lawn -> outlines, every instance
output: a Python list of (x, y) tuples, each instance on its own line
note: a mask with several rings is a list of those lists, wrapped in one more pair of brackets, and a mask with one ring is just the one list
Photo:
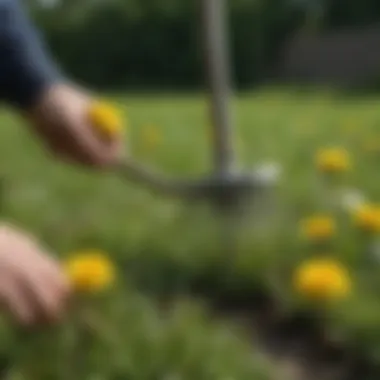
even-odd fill
[[(300, 261), (322, 253), (336, 258), (350, 270), (353, 289), (348, 298), (327, 306), (307, 305), (325, 314), (327, 328), (340, 338), (354, 341), (370, 355), (376, 356), (380, 338), (379, 268), (380, 252), (376, 247), (376, 237), (364, 235), (354, 226), (350, 214), (343, 203), (349, 191), (359, 192), (371, 202), (379, 202), (380, 181), (376, 177), (380, 151), (380, 96), (354, 97), (325, 92), (270, 91), (242, 95), (233, 101), (236, 118), (236, 146), (244, 169), (251, 171), (258, 165), (268, 162), (275, 163), (281, 170), (281, 176), (269, 211), (252, 215), (238, 230), (239, 241), (233, 251), (225, 251), (219, 220), (203, 205), (185, 204), (177, 200), (161, 198), (134, 184), (125, 182), (115, 175), (88, 172), (53, 161), (32, 137), (20, 120), (6, 111), (1, 113), (0, 172), (3, 178), (1, 209), (3, 217), (36, 234), (54, 251), (63, 257), (71, 252), (86, 249), (99, 249), (109, 253), (118, 267), (120, 283), (111, 293), (82, 301), (97, 321), (90, 333), (77, 309), (69, 321), (53, 331), (38, 333), (21, 342), (8, 332), (15, 354), (16, 367), (32, 362), (37, 369), (28, 369), (29, 379), (196, 379), (276, 379), (275, 370), (248, 340), (240, 339), (243, 334), (222, 323), (210, 322), (205, 309), (193, 301), (185, 301), (196, 283), (209, 293), (248, 291), (260, 285), (275, 293), (289, 310), (300, 306), (300, 301), (292, 288), (291, 274)], [(114, 97), (110, 98), (123, 109), (126, 122), (126, 143), (134, 157), (173, 176), (186, 177), (207, 173), (212, 167), (211, 160), (209, 119), (205, 99), (197, 96), (166, 96)], [(300, 238), (300, 221), (318, 213), (329, 214), (337, 222), (337, 231), (321, 250)], [(320, 148), (339, 147), (348, 151), (352, 167), (328, 183), (315, 166), (315, 155)], [(177, 305), (169, 315), (156, 305), (155, 297), (161, 293), (175, 295)]]

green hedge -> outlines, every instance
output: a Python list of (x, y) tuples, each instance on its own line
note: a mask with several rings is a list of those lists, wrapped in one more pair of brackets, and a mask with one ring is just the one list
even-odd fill
[[(176, 87), (180, 86), (193, 87), (203, 83), (203, 72), (201, 54), (201, 36), (197, 2), (189, 0), (178, 2), (169, 0), (163, 1), (143, 1), (112, 0), (107, 2), (89, 3), (85, 1), (73, 4), (64, 0), (61, 7), (44, 10), (36, 10), (36, 16), (57, 59), (72, 77), (94, 86), (111, 89), (140, 87)], [(230, 14), (232, 42), (232, 52), (235, 63), (235, 76), (239, 85), (249, 86), (258, 81), (267, 71), (275, 61), (279, 45), (295, 22), (294, 11), (283, 1), (270, 0), (265, 2), (235, 1), (230, 3)]]

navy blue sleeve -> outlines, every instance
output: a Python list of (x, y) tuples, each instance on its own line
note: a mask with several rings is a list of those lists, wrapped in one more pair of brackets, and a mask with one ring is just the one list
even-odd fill
[(46, 88), (58, 79), (58, 72), (54, 64), (46, 52), (41, 38), (31, 21), (30, 21), (26, 12), (19, 0), (0, 0), (0, 100), (4, 101), (14, 106), (25, 109), (33, 106), (36, 101)]

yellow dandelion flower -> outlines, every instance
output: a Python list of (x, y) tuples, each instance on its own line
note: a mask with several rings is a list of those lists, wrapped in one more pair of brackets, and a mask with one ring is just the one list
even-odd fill
[(121, 116), (116, 108), (106, 103), (100, 102), (96, 102), (91, 105), (88, 114), (89, 120), (91, 124), (95, 127), (98, 132), (107, 137), (112, 137), (121, 133), (123, 129), (123, 122)]
[(67, 275), (76, 291), (85, 293), (98, 292), (107, 288), (114, 282), (116, 275), (114, 266), (105, 253), (95, 250), (90, 250), (72, 254), (69, 259), (65, 262), (65, 267)]
[(327, 149), (323, 149), (318, 152), (316, 156), (316, 164), (318, 169), (322, 172), (334, 174), (332, 173), (338, 173), (347, 171), (351, 165), (350, 158), (347, 151), (342, 148), (331, 148)]
[(296, 270), (293, 279), (293, 284), (297, 293), (306, 299), (323, 301), (341, 299), (347, 297), (350, 292), (352, 287), (351, 280), (348, 270), (340, 263), (330, 258), (319, 258), (309, 260), (301, 264)]
[(304, 237), (309, 240), (316, 241), (325, 241), (331, 238), (336, 232), (336, 224), (334, 219), (329, 216), (325, 215), (316, 215), (306, 219), (301, 222), (301, 232)]
[(354, 210), (353, 218), (355, 223), (358, 228), (366, 232), (373, 233), (380, 233), (380, 205), (364, 204)]

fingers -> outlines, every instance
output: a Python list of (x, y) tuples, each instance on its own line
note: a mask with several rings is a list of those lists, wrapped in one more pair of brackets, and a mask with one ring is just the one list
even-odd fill
[(8, 305), (9, 310), (14, 316), (18, 322), (24, 325), (34, 325), (52, 323), (57, 322), (64, 314), (68, 294), (67, 289), (63, 288), (61, 284), (56, 281), (47, 274), (42, 274), (39, 272), (34, 274), (20, 274), (20, 277), (10, 282), (6, 288), (5, 297), (5, 301)]
[(1, 252), (0, 256), (3, 266), (0, 266), (0, 303), (14, 318), (19, 323), (26, 326), (56, 322), (64, 315), (71, 289), (67, 280), (57, 263), (43, 252), (27, 242), (23, 241), (15, 242), (15, 244), (8, 244), (7, 251)]
[(76, 136), (73, 136), (72, 147), (69, 152), (66, 150), (65, 155), (85, 165), (99, 167), (108, 167), (117, 164), (121, 158), (122, 146), (122, 141), (118, 138), (107, 140), (101, 138), (93, 129), (89, 124), (79, 121), (76, 130)]
[(84, 149), (79, 146), (72, 146), (69, 152), (66, 147), (59, 144), (50, 144), (50, 151), (62, 161), (68, 164), (78, 164), (85, 167), (97, 169), (98, 168), (111, 167), (118, 164), (122, 157), (122, 146), (121, 142), (115, 142), (114, 146), (110, 148), (111, 152), (106, 154), (102, 153), (105, 148), (99, 149), (95, 147), (90, 150), (87, 144), (81, 145), (86, 147)]
[(78, 163), (86, 166), (99, 168), (110, 167), (118, 163), (122, 155), (123, 149), (123, 141), (122, 136), (118, 133), (105, 135), (100, 133), (92, 123), (89, 116), (89, 112), (92, 102), (91, 98), (83, 91), (71, 85), (58, 85), (48, 90), (40, 103), (29, 116), (31, 120), (34, 131), (40, 136), (54, 154), (62, 158), (66, 161)]
[(89, 115), (89, 111), (91, 106), (91, 102), (89, 99), (85, 99), (81, 107), (78, 108), (77, 113), (72, 115), (73, 116), (70, 121), (72, 124), (74, 133), (73, 140), (76, 147), (77, 154), (82, 156), (81, 158), (84, 163), (101, 167), (110, 166), (117, 163), (121, 155), (122, 147), (122, 138), (119, 133), (107, 135), (107, 136), (99, 132), (95, 125), (92, 125)]
[(31, 276), (19, 283), (20, 292), (28, 301), (27, 307), (32, 316), (32, 324), (50, 323), (58, 321), (63, 314), (67, 293), (63, 292), (62, 290), (55, 282), (49, 281), (49, 278), (31, 275)]
[(34, 317), (33, 314), (33, 309), (30, 305), (25, 293), (21, 290), (16, 281), (10, 277), (6, 277), (8, 278), (3, 278), (0, 284), (0, 296), (1, 306), (12, 315), (13, 318), (20, 324), (26, 326), (33, 324)]
[(19, 284), (22, 293), (26, 295), (29, 301), (29, 305), (33, 313), (33, 323), (45, 323), (54, 322), (62, 317), (65, 309), (67, 300), (70, 293), (70, 288), (69, 283), (58, 264), (51, 257), (44, 253), (35, 254), (36, 252), (30, 253), (30, 257), (34, 257), (34, 266), (25, 269), (18, 274)]

